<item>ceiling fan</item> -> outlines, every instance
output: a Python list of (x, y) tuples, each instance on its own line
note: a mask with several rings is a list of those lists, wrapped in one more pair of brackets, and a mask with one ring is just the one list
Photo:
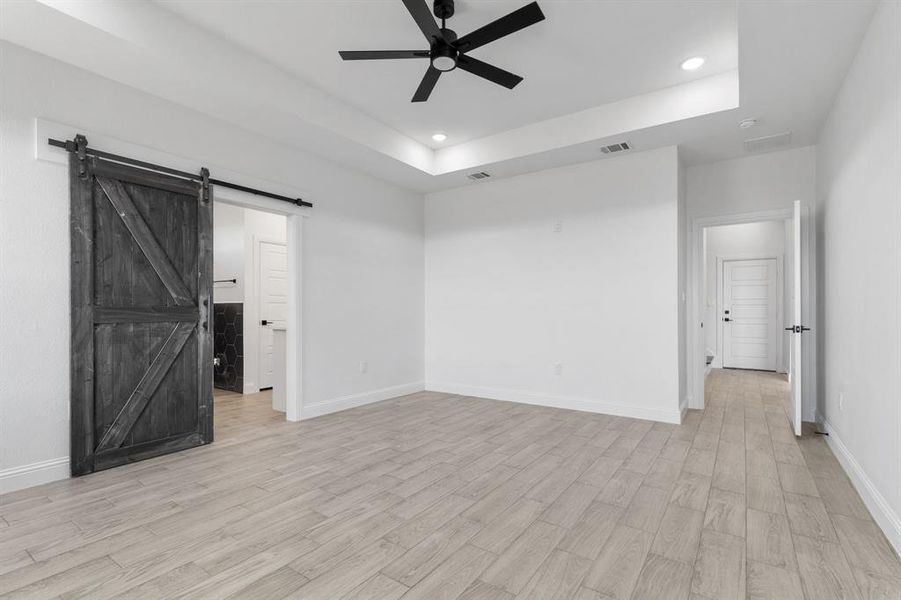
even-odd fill
[(431, 62), (420, 84), (413, 97), (411, 102), (423, 102), (428, 99), (442, 72), (449, 72), (458, 67), (466, 71), (512, 90), (523, 78), (472, 57), (466, 53), (491, 42), (541, 21), (545, 18), (537, 3), (533, 2), (460, 38), (454, 31), (446, 28), (446, 20), (454, 15), (454, 0), (434, 0), (433, 7), (434, 16), (442, 21), (440, 28), (432, 15), (425, 0), (403, 0), (404, 4), (426, 38), (430, 46), (428, 50), (350, 51), (339, 51), (341, 58), (345, 60), (362, 60), (428, 58)]

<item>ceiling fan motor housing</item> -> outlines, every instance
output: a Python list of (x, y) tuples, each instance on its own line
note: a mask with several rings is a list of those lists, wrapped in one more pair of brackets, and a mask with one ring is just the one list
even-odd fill
[(457, 57), (458, 53), (456, 49), (447, 44), (441, 43), (436, 43), (432, 48), (430, 52), (431, 63), (434, 68), (440, 71), (445, 72), (451, 71), (455, 69), (457, 65)]
[(454, 30), (446, 29), (441, 29), (444, 39), (435, 40), (432, 45), (430, 51), (430, 56), (433, 67), (441, 71), (445, 72), (454, 70), (457, 65), (457, 59), (459, 52), (451, 44), (458, 38)]
[(454, 14), (454, 0), (434, 0), (433, 7), (434, 15), (439, 19), (446, 19), (451, 18)]

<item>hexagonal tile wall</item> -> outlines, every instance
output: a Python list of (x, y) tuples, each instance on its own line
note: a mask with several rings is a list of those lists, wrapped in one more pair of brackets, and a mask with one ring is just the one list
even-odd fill
[(214, 387), (237, 392), (243, 392), (243, 303), (215, 303), (214, 308), (214, 356), (219, 358), (219, 365), (214, 367)]

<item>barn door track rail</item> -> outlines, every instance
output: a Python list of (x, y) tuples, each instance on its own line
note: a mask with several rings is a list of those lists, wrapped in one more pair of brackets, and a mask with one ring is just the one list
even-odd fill
[[(151, 163), (118, 155), (88, 147), (87, 137), (79, 134), (72, 140), (63, 141), (50, 138), (47, 144), (57, 147), (62, 148), (78, 156), (81, 166), (80, 175), (85, 176), (84, 160), (88, 155), (152, 171), (163, 173), (188, 180), (202, 182), (206, 188), (210, 184), (287, 202), (302, 207), (313, 207), (312, 203), (305, 201), (300, 198), (294, 198), (204, 176), (205, 169), (200, 173), (190, 173)], [(208, 198), (208, 190), (204, 188), (204, 195)]]

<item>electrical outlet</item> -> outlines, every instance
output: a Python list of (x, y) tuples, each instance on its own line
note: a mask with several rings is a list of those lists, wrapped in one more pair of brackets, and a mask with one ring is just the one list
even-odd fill
[(555, 376), (562, 376), (562, 372), (563, 368), (562, 363), (555, 363), (554, 366), (554, 372)]
[(368, 370), (368, 362), (366, 361), (361, 361), (359, 364), (359, 372), (362, 374), (367, 372)]
[(842, 392), (841, 391), (838, 395), (838, 400), (839, 410), (843, 412), (844, 406), (844, 396)]

